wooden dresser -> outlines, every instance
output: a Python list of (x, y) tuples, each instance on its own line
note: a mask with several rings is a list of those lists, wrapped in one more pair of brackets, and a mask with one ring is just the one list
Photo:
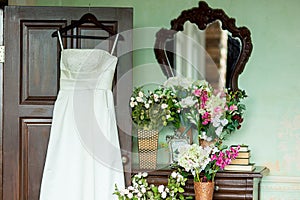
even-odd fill
[[(269, 168), (257, 166), (255, 170), (250, 172), (226, 171), (218, 172), (215, 179), (215, 190), (213, 199), (216, 200), (260, 200), (260, 184), (262, 177), (269, 173)], [(167, 180), (172, 171), (171, 169), (161, 169), (159, 170), (148, 171), (148, 183), (158, 185), (162, 184), (167, 185)], [(185, 196), (194, 196), (193, 182), (193, 178), (194, 177), (190, 176), (187, 182), (185, 189)], [(134, 170), (133, 174), (144, 171), (146, 170)]]

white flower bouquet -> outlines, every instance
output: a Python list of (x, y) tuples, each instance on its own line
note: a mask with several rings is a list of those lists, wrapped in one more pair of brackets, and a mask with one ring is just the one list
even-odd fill
[(180, 125), (179, 115), (180, 111), (179, 105), (175, 94), (172, 90), (165, 88), (161, 88), (155, 89), (152, 93), (152, 91), (145, 92), (142, 87), (139, 87), (134, 90), (130, 100), (129, 104), (132, 110), (131, 114), (133, 122), (138, 128), (146, 130), (151, 130), (158, 129), (163, 126), (168, 126), (166, 125), (173, 124), (177, 129)]
[[(214, 181), (215, 175), (219, 170), (223, 170), (225, 166), (231, 163), (231, 161), (235, 159), (238, 155), (240, 147), (239, 145), (236, 149), (232, 147), (229, 150), (225, 145), (219, 144), (216, 146), (213, 144), (204, 147), (196, 144), (191, 145), (187, 144), (180, 147), (179, 148), (178, 162), (178, 166), (183, 167), (184, 171), (192, 173), (195, 182), (201, 182)], [(199, 177), (201, 172), (203, 172), (203, 177)]]
[(147, 181), (148, 174), (146, 172), (137, 174), (133, 176), (132, 181), (132, 185), (126, 188), (119, 189), (116, 184), (114, 194), (117, 195), (119, 200), (161, 200), (165, 199), (166, 200), (176, 200), (180, 199), (181, 200), (189, 199), (192, 197), (184, 197), (183, 192), (184, 194), (184, 188), (187, 178), (183, 177), (179, 172), (173, 171), (169, 177), (168, 181), (168, 185), (162, 185), (156, 186), (152, 184), (150, 186)]

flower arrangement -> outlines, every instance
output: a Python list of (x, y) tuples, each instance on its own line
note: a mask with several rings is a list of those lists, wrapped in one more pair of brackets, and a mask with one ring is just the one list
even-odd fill
[(179, 172), (173, 171), (169, 177), (167, 186), (162, 185), (156, 186), (152, 184), (150, 185), (148, 184), (147, 179), (148, 174), (146, 172), (137, 174), (133, 176), (132, 181), (132, 185), (126, 188), (122, 189), (118, 189), (117, 185), (115, 186), (115, 190), (114, 194), (117, 195), (119, 200), (127, 200), (131, 199), (134, 200), (160, 200), (164, 199), (169, 200), (174, 200), (181, 199), (179, 200), (189, 199), (189, 197), (183, 197), (184, 188), (187, 178), (183, 177)]
[[(196, 144), (186, 145), (180, 147), (179, 150), (178, 161), (178, 165), (183, 168), (186, 172), (190, 172), (193, 174), (195, 182), (201, 182), (214, 181), (215, 175), (219, 170), (223, 170), (226, 165), (230, 164), (232, 160), (236, 158), (240, 147), (227, 149), (223, 145), (216, 146), (212, 145), (204, 147)], [(200, 172), (204, 172), (202, 179), (200, 176)]]
[(200, 81), (191, 81), (184, 78), (176, 77), (171, 77), (164, 84), (165, 87), (173, 91), (176, 95), (178, 99), (181, 112), (181, 124), (192, 124), (198, 131), (199, 137), (207, 141), (218, 140), (218, 139), (223, 140), (224, 139), (235, 130), (240, 128), (243, 121), (243, 113), (245, 109), (245, 105), (241, 103), (241, 100), (246, 97), (245, 91), (218, 90), (213, 89), (209, 83), (204, 80)]
[(179, 105), (175, 93), (171, 90), (166, 88), (162, 88), (155, 89), (152, 93), (152, 91), (145, 92), (142, 87), (139, 87), (134, 90), (130, 100), (130, 106), (132, 110), (131, 116), (134, 123), (140, 128), (146, 130), (157, 129), (162, 126), (166, 126), (169, 124), (171, 124), (178, 128), (180, 125), (179, 115), (180, 111)]

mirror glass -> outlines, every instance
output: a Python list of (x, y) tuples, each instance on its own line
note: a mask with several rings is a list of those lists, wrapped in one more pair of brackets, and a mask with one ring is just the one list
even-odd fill
[(207, 26), (205, 30), (200, 30), (197, 25), (188, 21), (184, 22), (183, 31), (179, 31), (174, 35), (173, 39), (166, 42), (166, 50), (167, 58), (171, 67), (174, 69), (176, 76), (181, 76), (197, 80), (202, 80), (204, 79), (210, 83), (214, 88), (219, 89), (226, 87), (228, 88), (228, 85), (232, 70), (234, 68), (240, 54), (241, 48), (241, 41), (237, 38), (233, 38), (227, 30), (222, 30), (221, 25), (222, 27), (221, 21), (217, 20)]

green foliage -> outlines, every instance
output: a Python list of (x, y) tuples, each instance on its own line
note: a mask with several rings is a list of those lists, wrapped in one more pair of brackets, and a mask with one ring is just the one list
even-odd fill
[(175, 94), (171, 90), (164, 88), (158, 88), (153, 91), (149, 91), (145, 92), (142, 87), (137, 87), (133, 92), (130, 101), (130, 106), (132, 110), (131, 114), (134, 124), (139, 128), (147, 130), (154, 129), (158, 129), (163, 126), (172, 125), (179, 129), (180, 124), (180, 120), (179, 116), (180, 110), (178, 102)]
[(136, 175), (132, 178), (132, 185), (127, 188), (123, 189), (119, 189), (116, 185), (114, 194), (117, 195), (119, 200), (130, 200), (128, 199), (137, 200), (179, 200), (193, 199), (190, 197), (186, 197), (183, 195), (184, 191), (184, 187), (187, 180), (187, 178), (183, 176), (180, 172), (173, 171), (169, 177), (167, 186), (161, 185), (157, 186), (152, 184), (149, 187), (147, 180), (147, 173), (140, 173)]

